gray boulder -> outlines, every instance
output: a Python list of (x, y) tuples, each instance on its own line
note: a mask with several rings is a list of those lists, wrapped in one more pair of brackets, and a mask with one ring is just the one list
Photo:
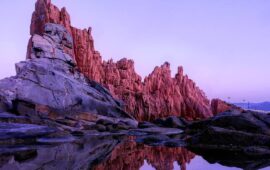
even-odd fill
[(32, 48), (30, 52), (29, 59), (16, 64), (16, 75), (2, 80), (0, 80), (0, 111), (7, 111), (29, 117), (37, 123), (49, 123), (44, 119), (52, 120), (69, 118), (77, 121), (77, 125), (81, 124), (80, 120), (96, 122), (101, 119), (109, 119), (115, 123), (120, 121), (133, 128), (137, 126), (137, 122), (134, 118), (124, 111), (117, 100), (113, 98), (109, 91), (96, 82), (88, 79), (78, 71), (75, 60), (65, 51), (72, 51), (73, 46), (72, 37), (63, 26), (49, 23), (45, 25), (45, 31), (44, 35), (34, 35), (31, 39)]

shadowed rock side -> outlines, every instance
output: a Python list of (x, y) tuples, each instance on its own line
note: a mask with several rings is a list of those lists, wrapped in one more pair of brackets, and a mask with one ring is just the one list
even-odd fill
[(269, 166), (270, 154), (270, 115), (251, 111), (245, 111), (241, 112), (236, 110), (217, 114), (216, 116), (215, 116), (206, 120), (194, 122), (188, 125), (185, 131), (186, 133), (187, 148), (197, 154), (201, 155), (212, 163), (216, 163), (217, 162), (223, 165), (239, 167), (245, 169), (258, 169), (264, 167)]
[(118, 100), (115, 100), (109, 92), (99, 84), (94, 81), (90, 80), (77, 70), (76, 63), (70, 55), (65, 52), (64, 48), (73, 49), (72, 37), (63, 26), (50, 23), (44, 24), (44, 33), (42, 36), (36, 34), (32, 36), (30, 43), (32, 48), (29, 51), (29, 59), (16, 64), (16, 76), (0, 80), (0, 113), (5, 112), (9, 112), (28, 117), (37, 124), (42, 123), (56, 127), (62, 130), (70, 130), (68, 131), (80, 130), (99, 129), (95, 127), (98, 122), (102, 123), (107, 122), (106, 125), (112, 125), (116, 128), (121, 125), (124, 129), (137, 127), (137, 121), (122, 109)]
[(190, 162), (195, 156), (192, 152), (189, 151), (184, 148), (173, 148), (157, 147), (153, 147), (147, 146), (143, 144), (138, 144), (132, 141), (125, 141), (116, 147), (111, 154), (109, 158), (102, 163), (94, 167), (93, 166), (93, 170), (138, 170), (143, 166), (145, 160), (152, 166), (157, 170), (173, 170), (173, 164), (175, 161), (178, 163), (182, 170), (186, 170), (186, 164)]
[[(98, 51), (95, 50), (94, 43), (91, 33), (91, 28), (82, 30), (72, 27), (70, 23), (70, 18), (64, 7), (60, 10), (52, 4), (50, 0), (38, 0), (32, 17), (31, 28), (31, 35), (36, 34), (42, 34), (44, 31), (44, 24), (50, 22), (63, 25), (72, 35), (74, 43), (74, 49), (63, 48), (66, 53), (71, 55), (76, 61), (81, 72), (89, 78), (94, 80), (100, 83), (109, 89), (113, 96), (124, 101), (126, 105), (125, 110), (133, 115), (139, 120), (153, 120), (157, 118), (173, 115), (180, 116), (190, 119), (197, 119), (209, 117), (212, 115), (209, 101), (201, 90), (196, 86), (194, 82), (185, 75), (184, 76), (182, 67), (178, 67), (178, 72), (174, 78), (171, 77), (170, 65), (166, 63), (159, 67), (156, 67), (152, 73), (142, 81), (142, 78), (135, 72), (133, 60), (123, 59), (117, 62), (110, 61), (102, 61), (102, 58)], [(28, 54), (31, 48), (31, 42), (28, 47), (28, 51), (27, 58), (32, 57)]]

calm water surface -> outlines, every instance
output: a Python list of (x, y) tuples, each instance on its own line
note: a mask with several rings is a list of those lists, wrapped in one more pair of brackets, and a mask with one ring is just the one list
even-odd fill
[[(190, 151), (182, 147), (170, 148), (162, 146), (150, 146), (140, 143), (135, 142), (134, 137), (116, 136), (87, 136), (71, 142), (63, 143), (56, 143), (62, 140), (56, 140), (52, 146), (53, 140), (40, 140), (41, 142), (37, 144), (30, 143), (26, 145), (12, 145), (2, 146), (0, 149), (1, 153), (0, 160), (0, 169), (7, 170), (14, 170), (21, 169), (25, 170), (38, 169), (50, 170), (55, 169), (59, 170), (64, 169), (82, 169), (105, 170), (176, 170), (237, 170), (242, 168), (224, 166), (215, 162), (219, 162), (219, 160), (211, 160), (212, 164), (207, 161), (201, 156), (196, 155)], [(267, 165), (263, 165), (264, 169), (262, 170), (270, 170)], [(49, 141), (51, 143), (45, 143)]]

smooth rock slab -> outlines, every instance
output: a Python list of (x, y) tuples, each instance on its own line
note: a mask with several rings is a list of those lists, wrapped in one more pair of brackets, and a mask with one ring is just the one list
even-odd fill
[(0, 140), (8, 139), (13, 138), (25, 138), (41, 136), (50, 134), (56, 132), (56, 130), (52, 128), (46, 127), (48, 126), (43, 126), (31, 124), (27, 124), (11, 123), (0, 123)]
[(65, 143), (74, 142), (76, 139), (73, 137), (57, 137), (53, 138), (54, 137), (50, 138), (39, 138), (38, 137), (37, 142), (47, 144), (52, 144)]
[(17, 116), (17, 115), (5, 112), (1, 113), (0, 114), (0, 122), (11, 123), (31, 123), (31, 121), (28, 117), (24, 116)]
[(183, 130), (174, 128), (170, 128), (156, 127), (150, 127), (152, 128), (136, 129), (131, 131), (146, 133), (153, 134), (159, 134), (170, 135), (174, 135), (179, 134), (183, 132)]

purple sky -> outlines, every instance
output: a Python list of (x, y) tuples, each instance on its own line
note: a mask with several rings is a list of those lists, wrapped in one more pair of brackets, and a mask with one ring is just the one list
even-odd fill
[[(132, 58), (135, 62), (136, 71), (143, 77), (149, 74), (156, 65), (160, 65), (165, 61), (170, 61), (173, 77), (178, 65), (182, 65), (186, 74), (203, 90), (209, 98), (217, 97), (228, 100), (227, 97), (231, 97), (230, 102), (240, 101), (244, 99), (254, 102), (270, 100), (270, 67), (270, 0), (264, 0), (185, 0), (181, 1), (177, 0), (166, 1), (162, 0), (135, 0), (131, 1), (121, 0), (102, 1), (98, 0), (51, 0), (59, 7), (65, 6), (71, 15), (72, 25), (81, 28), (92, 26), (96, 49), (100, 51), (104, 59), (112, 58), (117, 60), (123, 57)], [(29, 37), (29, 29), (31, 14), (34, 9), (35, 0), (0, 0), (0, 54), (1, 58), (0, 67), (0, 79), (15, 74), (14, 63), (24, 60), (26, 52), (26, 48)]]

